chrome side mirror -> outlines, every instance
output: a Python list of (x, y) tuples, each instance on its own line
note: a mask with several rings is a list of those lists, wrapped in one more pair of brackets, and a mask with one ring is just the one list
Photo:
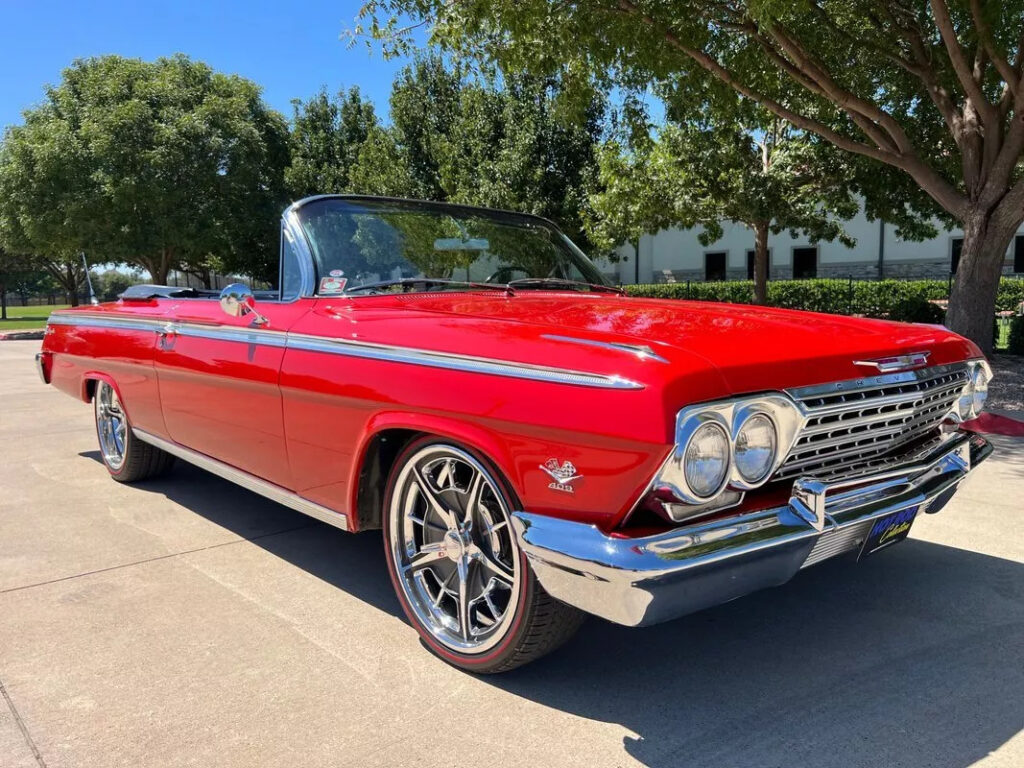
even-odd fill
[(254, 294), (247, 286), (241, 283), (236, 283), (226, 286), (220, 293), (219, 301), (222, 311), (230, 317), (241, 317), (252, 314), (254, 325), (265, 325), (269, 320), (256, 311)]

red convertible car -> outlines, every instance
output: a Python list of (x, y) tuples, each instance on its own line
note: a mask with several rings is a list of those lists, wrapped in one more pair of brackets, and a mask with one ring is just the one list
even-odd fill
[(917, 515), (938, 512), (991, 447), (962, 426), (984, 406), (990, 369), (975, 345), (943, 328), (748, 306), (632, 298), (609, 285), (592, 263), (551, 223), (538, 217), (454, 205), (351, 196), (320, 196), (294, 203), (282, 217), (279, 290), (255, 294), (239, 283), (218, 293), (149, 285), (131, 287), (117, 302), (53, 313), (37, 363), (44, 382), (93, 405), (102, 458), (113, 479), (127, 483), (157, 476), (178, 457), (343, 530), (382, 529), (388, 569), (403, 610), (432, 652), (467, 671), (498, 672), (531, 660), (565, 642), (588, 612), (628, 626), (660, 622), (784, 582), (806, 567), (845, 552), (864, 557), (904, 539)]

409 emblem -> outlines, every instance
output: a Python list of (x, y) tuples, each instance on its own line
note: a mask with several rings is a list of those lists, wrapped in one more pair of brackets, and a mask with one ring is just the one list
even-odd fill
[(574, 481), (582, 478), (583, 474), (578, 474), (574, 465), (567, 460), (560, 464), (556, 458), (550, 458), (543, 464), (538, 467), (549, 475), (554, 481), (548, 485), (548, 489), (570, 493), (574, 493), (574, 489), (571, 484)]

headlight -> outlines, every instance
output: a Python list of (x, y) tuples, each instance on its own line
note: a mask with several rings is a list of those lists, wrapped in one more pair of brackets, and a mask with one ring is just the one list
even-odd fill
[(972, 407), (974, 416), (979, 415), (983, 410), (988, 394), (988, 390), (989, 374), (987, 368), (984, 364), (978, 364), (974, 369), (971, 382), (973, 390)]
[(697, 497), (708, 498), (714, 495), (721, 489), (728, 474), (730, 454), (730, 443), (728, 435), (723, 427), (713, 422), (706, 422), (696, 429), (685, 448), (683, 466), (686, 483)]
[(734, 459), (737, 472), (745, 482), (753, 484), (758, 483), (766, 477), (772, 468), (776, 457), (777, 443), (777, 434), (773, 421), (764, 413), (756, 413), (745, 420), (736, 435)]
[(766, 483), (790, 449), (804, 418), (798, 406), (786, 394), (770, 392), (738, 399), (698, 404), (683, 409), (676, 415), (675, 446), (653, 480), (649, 492), (671, 520), (678, 522), (740, 503), (743, 493)]

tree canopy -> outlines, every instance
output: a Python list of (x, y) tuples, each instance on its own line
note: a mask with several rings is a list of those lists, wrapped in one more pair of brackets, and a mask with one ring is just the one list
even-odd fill
[(362, 97), (358, 87), (353, 87), (331, 98), (324, 89), (306, 101), (295, 100), (290, 143), (291, 151), (290, 165), (285, 173), (289, 195), (298, 200), (309, 195), (346, 191), (352, 188), (350, 174), (358, 159), (359, 152), (371, 132), (380, 127), (373, 105)]
[(396, 77), (390, 100), (390, 126), (371, 128), (350, 176), (350, 189), (355, 192), (420, 198), (510, 209), (545, 216), (557, 222), (574, 239), (588, 245), (582, 217), (588, 205), (587, 193), (597, 179), (596, 151), (603, 131), (604, 104), (592, 97), (583, 108), (580, 119), (562, 120), (555, 109), (562, 83), (554, 78), (517, 77), (503, 78), (470, 78), (465, 71), (436, 55), (421, 56)]
[(203, 268), (213, 259), (223, 269), (242, 268), (258, 275), (277, 270), (277, 220), (284, 201), (284, 170), (288, 160), (288, 130), (284, 118), (263, 104), (258, 86), (243, 78), (217, 73), (206, 65), (179, 55), (150, 62), (113, 56), (79, 60), (63, 72), (61, 84), (47, 88), (43, 103), (24, 112), (24, 124), (8, 128), (0, 150), (0, 238), (11, 250), (45, 254), (69, 262), (85, 251), (93, 262), (121, 262), (145, 267), (156, 282), (164, 282), (171, 268)]
[(753, 109), (744, 122), (715, 121), (709, 116), (689, 114), (684, 122), (669, 121), (653, 136), (645, 132), (606, 143), (601, 152), (601, 183), (592, 200), (595, 215), (590, 228), (595, 241), (608, 248), (627, 241), (636, 242), (642, 234), (670, 227), (703, 227), (699, 240), (706, 246), (723, 236), (723, 220), (744, 224), (751, 230), (754, 259), (755, 301), (765, 303), (768, 272), (768, 235), (786, 230), (805, 235), (812, 242), (838, 239), (851, 248), (856, 243), (842, 228), (842, 220), (851, 218), (858, 210), (840, 154), (769, 114)]
[[(453, 52), (481, 57), (513, 72), (558, 73), (580, 94), (596, 85), (640, 91), (657, 82), (670, 85), (677, 97), (693, 105), (741, 96), (796, 127), (862, 159), (857, 177), (869, 213), (905, 213), (908, 207), (937, 214), (964, 227), (963, 252), (951, 298), (949, 326), (990, 348), (992, 339), (991, 319), (1002, 261), (1011, 238), (1024, 219), (1024, 2), (987, 0), (599, 0), (554, 4), (543, 0), (371, 0), (364, 7), (364, 26), (353, 31), (384, 39), (391, 52), (411, 44), (394, 20), (406, 14), (433, 25), (432, 39)], [(884, 167), (905, 175), (897, 183)], [(900, 204), (899, 190), (911, 192)]]

